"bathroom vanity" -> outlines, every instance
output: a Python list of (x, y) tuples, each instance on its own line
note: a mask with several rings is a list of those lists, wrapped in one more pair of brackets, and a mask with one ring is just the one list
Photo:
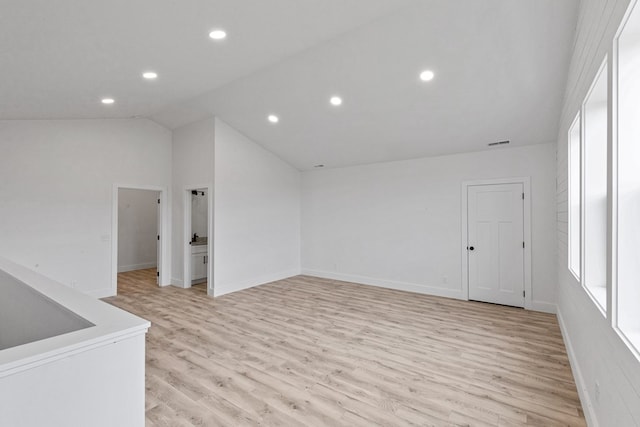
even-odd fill
[(207, 277), (208, 263), (208, 246), (205, 239), (205, 243), (199, 244), (192, 242), (191, 251), (191, 276), (192, 284), (200, 283), (206, 281)]

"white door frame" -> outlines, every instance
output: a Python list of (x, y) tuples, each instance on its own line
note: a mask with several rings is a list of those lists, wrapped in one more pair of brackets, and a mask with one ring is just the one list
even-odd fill
[(117, 295), (118, 255), (118, 219), (119, 189), (128, 189), (155, 191), (159, 192), (160, 204), (160, 218), (159, 227), (161, 231), (159, 244), (160, 246), (160, 257), (157, 261), (160, 275), (158, 281), (159, 286), (166, 286), (170, 285), (170, 251), (169, 236), (170, 236), (169, 211), (170, 200), (169, 200), (167, 188), (157, 186), (114, 184), (112, 192), (112, 208), (111, 267), (111, 291), (112, 295)]
[(488, 185), (511, 184), (522, 184), (524, 193), (523, 221), (525, 246), (524, 255), (524, 284), (525, 296), (524, 309), (532, 309), (532, 297), (531, 252), (531, 204), (530, 177), (516, 177), (514, 178), (492, 179), (483, 180), (463, 181), (461, 187), (461, 204), (462, 208), (461, 217), (462, 226), (461, 241), (462, 279), (462, 294), (465, 299), (469, 301), (469, 270), (467, 245), (468, 237), (468, 189), (472, 186)]
[(207, 256), (209, 261), (207, 264), (207, 295), (213, 296), (214, 285), (213, 268), (213, 200), (212, 185), (205, 184), (203, 185), (188, 185), (183, 188), (183, 285), (184, 288), (190, 288), (192, 284), (191, 281), (191, 247), (190, 243), (191, 239), (191, 218), (192, 214), (191, 191), (196, 190), (205, 190), (208, 196), (207, 213), (208, 233)]

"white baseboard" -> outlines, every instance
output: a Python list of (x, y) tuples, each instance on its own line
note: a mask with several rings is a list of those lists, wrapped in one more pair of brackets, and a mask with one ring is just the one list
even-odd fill
[(118, 266), (118, 273), (146, 269), (153, 268), (157, 268), (157, 263), (155, 262), (150, 262), (146, 263), (134, 264), (130, 265)]
[[(293, 269), (280, 272), (261, 276), (239, 282), (220, 284), (214, 284), (214, 297), (216, 297), (262, 285), (268, 283), (299, 275), (301, 271), (298, 269)], [(219, 289), (232, 289), (226, 291), (220, 292)]]
[[(170, 285), (172, 286), (179, 287), (185, 289), (187, 288), (183, 279), (173, 278), (172, 279)], [(191, 285), (198, 285), (196, 284), (204, 283), (208, 281), (208, 278), (202, 278), (200, 279), (196, 279), (191, 281)]]
[(87, 292), (81, 291), (82, 292), (97, 299), (99, 299), (114, 296), (116, 295), (116, 292), (110, 286), (109, 288), (105, 288), (96, 290), (86, 291)]
[(557, 310), (557, 308), (556, 304), (546, 302), (538, 301), (532, 301), (530, 309), (536, 311), (544, 312), (554, 314), (556, 314)]
[(567, 332), (566, 327), (560, 308), (558, 306), (556, 314), (567, 352), (578, 392), (588, 426), (593, 427), (597, 427), (599, 426), (587, 387), (586, 385), (572, 345), (570, 337)]
[(412, 292), (442, 297), (460, 299), (464, 299), (461, 289), (449, 289), (404, 282), (392, 281), (383, 279), (379, 279), (363, 276), (317, 270), (303, 269), (301, 274), (317, 277), (374, 286)]

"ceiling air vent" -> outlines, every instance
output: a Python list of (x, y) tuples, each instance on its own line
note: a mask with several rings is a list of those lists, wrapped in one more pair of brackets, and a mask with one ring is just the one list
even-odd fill
[(508, 140), (504, 140), (506, 141), (501, 141), (490, 143), (489, 142), (488, 146), (496, 146), (501, 145), (508, 144), (511, 142)]

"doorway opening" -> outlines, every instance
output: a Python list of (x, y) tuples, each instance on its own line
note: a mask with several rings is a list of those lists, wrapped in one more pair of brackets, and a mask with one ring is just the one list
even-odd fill
[(113, 202), (112, 245), (112, 295), (118, 294), (119, 276), (128, 283), (135, 282), (135, 286), (157, 287), (165, 285), (166, 278), (165, 267), (168, 258), (165, 254), (166, 246), (164, 237), (167, 233), (166, 215), (165, 190), (161, 188), (152, 187), (116, 186), (114, 187)]
[(213, 272), (211, 232), (213, 228), (212, 217), (212, 197), (210, 197), (210, 190), (208, 186), (195, 186), (184, 189), (184, 248), (183, 287), (189, 288), (195, 285), (203, 285), (208, 295), (213, 295)]
[(530, 190), (530, 181), (528, 177), (464, 182), (462, 186), (462, 240), (461, 244), (463, 287), (467, 299), (531, 309), (532, 303), (531, 272)]

